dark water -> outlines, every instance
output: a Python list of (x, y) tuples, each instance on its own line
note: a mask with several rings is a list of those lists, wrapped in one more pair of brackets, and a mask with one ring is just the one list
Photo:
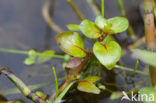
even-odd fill
[[(63, 53), (59, 48), (54, 37), (58, 34), (49, 29), (42, 16), (41, 10), (45, 0), (0, 0), (0, 48), (5, 48), (23, 50), (27, 50), (33, 48), (37, 49), (38, 51), (42, 51), (46, 49), (54, 49), (58, 53)], [(59, 77), (63, 78), (65, 74), (64, 74), (61, 63), (64, 61), (58, 59), (54, 59), (46, 63), (38, 65), (28, 66), (24, 66), (23, 62), (26, 56), (17, 54), (0, 53), (0, 66), (8, 66), (15, 73), (28, 85), (44, 83), (48, 83), (48, 85), (40, 89), (45, 93), (52, 94), (55, 90), (55, 86), (54, 79), (52, 73), (51, 67), (54, 66)], [(80, 24), (80, 20), (77, 16), (66, 2), (66, 0), (51, 0), (54, 4), (52, 15), (53, 19), (54, 19), (55, 23), (65, 30), (67, 30), (65, 25), (72, 23)], [(68, 103), (120, 103), (120, 100), (112, 101), (109, 100), (109, 93), (105, 93), (105, 92), (100, 95), (95, 95), (83, 93), (78, 91), (76, 92), (71, 92), (66, 96)], [(141, 27), (143, 27), (142, 20), (140, 16), (139, 7), (141, 0), (123, 0), (125, 5), (126, 10), (130, 19), (132, 26), (134, 26), (138, 29), (135, 30), (138, 36), (138, 37), (142, 35), (143, 31)], [(117, 4), (116, 0), (105, 0), (105, 14), (106, 18), (117, 16), (121, 16)], [(83, 13), (85, 17), (91, 20), (95, 20), (95, 13), (91, 10), (89, 5), (86, 2), (86, 0), (73, 0), (78, 6)], [(111, 76), (107, 76), (109, 72), (103, 70), (103, 77), (105, 77), (108, 82), (116, 82), (120, 85), (125, 85), (124, 80), (114, 74), (110, 74)], [(0, 90), (6, 90), (10, 88), (16, 88), (4, 75), (0, 77)], [(17, 95), (9, 95), (3, 96), (10, 100), (23, 99), (27, 103), (32, 103), (22, 95)], [(126, 56), (122, 58), (126, 66), (132, 67), (135, 65), (135, 61), (131, 59), (130, 55), (126, 55)], [(129, 44), (127, 39), (127, 35), (125, 32), (121, 34), (118, 34), (121, 41), (121, 45), (125, 40), (124, 44)], [(124, 88), (114, 88), (114, 90), (123, 90), (123, 89), (127, 90), (134, 87), (131, 82)], [(135, 77), (135, 81), (140, 81), (143, 76), (138, 75)], [(86, 46), (91, 47), (89, 40), (86, 40)], [(53, 36), (49, 40), (47, 45), (47, 35)], [(96, 0), (98, 5), (100, 6), (100, 0)], [(144, 67), (140, 65), (140, 68)], [(149, 85), (144, 83), (143, 85)], [(128, 71), (127, 75), (130, 73)], [(106, 76), (106, 72), (108, 73)]]

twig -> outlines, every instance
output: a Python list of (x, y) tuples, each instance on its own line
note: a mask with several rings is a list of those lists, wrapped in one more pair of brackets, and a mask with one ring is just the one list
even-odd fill
[(63, 30), (56, 24), (54, 22), (49, 13), (50, 5), (50, 4), (47, 0), (43, 6), (42, 10), (42, 14), (46, 22), (55, 32), (60, 33), (64, 31), (65, 30)]
[(75, 12), (79, 17), (81, 20), (85, 20), (83, 19), (85, 18), (76, 5), (72, 0), (66, 0), (68, 4), (72, 7)]
[[(144, 21), (145, 31), (146, 41), (146, 45), (149, 50), (154, 51), (155, 47), (156, 49), (155, 44), (155, 32), (154, 21), (153, 8), (152, 6), (153, 0), (143, 0), (144, 10)], [(156, 86), (156, 68), (150, 65), (149, 68), (150, 73), (152, 82), (153, 87), (154, 86)]]
[(47, 102), (40, 97), (31, 91), (23, 82), (24, 81), (22, 81), (11, 71), (10, 71), (8, 67), (3, 67), (5, 68), (0, 69), (0, 74), (5, 74), (16, 86), (21, 92), (22, 94), (31, 100), (36, 103), (45, 103)]

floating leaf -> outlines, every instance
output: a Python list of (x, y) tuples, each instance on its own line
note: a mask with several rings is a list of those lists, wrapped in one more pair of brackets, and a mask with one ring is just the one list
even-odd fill
[(121, 98), (123, 95), (123, 93), (118, 91), (119, 92), (113, 92), (110, 97), (111, 100), (113, 100)]
[(108, 32), (109, 32), (111, 27), (111, 25), (108, 21), (107, 19), (106, 19), (102, 16), (97, 16), (95, 22), (96, 25), (101, 29), (103, 30), (101, 31)]
[(145, 63), (149, 64), (156, 67), (156, 53), (145, 50), (135, 49), (133, 49), (132, 52), (132, 56), (137, 59), (139, 59)]
[(125, 31), (128, 27), (129, 24), (127, 19), (123, 17), (113, 17), (115, 18), (108, 19), (109, 23), (112, 25), (111, 28), (112, 32), (111, 30), (111, 34), (115, 33), (119, 33)]
[(74, 31), (80, 31), (79, 25), (75, 24), (68, 24), (67, 27), (69, 30)]
[(100, 92), (99, 88), (98, 88), (92, 83), (88, 81), (80, 81), (78, 84), (78, 88), (77, 86), (78, 90), (89, 93), (99, 94)]
[(82, 37), (79, 33), (75, 32), (73, 32), (67, 31), (69, 32), (64, 32), (60, 34), (56, 37), (57, 42), (60, 46), (60, 48), (68, 54), (76, 57), (85, 57), (86, 55), (84, 48), (84, 42)]
[(92, 22), (86, 19), (84, 20), (83, 20), (79, 26), (80, 30), (84, 33), (83, 34), (89, 38), (97, 38), (101, 36), (101, 30)]
[(146, 87), (139, 90), (139, 92), (140, 100), (144, 102), (142, 103), (156, 103), (156, 88), (152, 87)]
[(93, 83), (100, 80), (102, 78), (98, 76), (89, 76), (91, 77), (87, 77), (84, 79), (82, 79), (90, 82)]
[(96, 42), (93, 47), (93, 51), (98, 60), (108, 69), (112, 69), (119, 59), (120, 59), (121, 55), (121, 48), (118, 43), (117, 43), (114, 41), (109, 41), (111, 42), (107, 42), (104, 44), (99, 43), (101, 42)]

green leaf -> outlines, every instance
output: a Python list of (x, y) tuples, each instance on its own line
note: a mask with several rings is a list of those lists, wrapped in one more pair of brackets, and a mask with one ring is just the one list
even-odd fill
[(101, 31), (108, 32), (109, 32), (111, 27), (111, 24), (108, 22), (109, 21), (102, 16), (97, 16), (95, 20), (95, 24), (101, 29), (103, 30)]
[(75, 82), (76, 81), (74, 81), (70, 83), (60, 94), (55, 100), (54, 103), (59, 103), (64, 96), (68, 91)]
[(69, 24), (67, 25), (66, 25), (69, 30), (74, 31), (80, 31), (79, 25), (75, 24)]
[(129, 24), (127, 19), (123, 17), (113, 17), (115, 18), (108, 19), (109, 23), (112, 25), (111, 30), (113, 31), (110, 32), (111, 34), (118, 33), (125, 31), (128, 27)]
[(123, 95), (123, 93), (121, 92), (113, 92), (110, 97), (111, 100), (113, 100), (121, 98)]
[(143, 101), (143, 103), (156, 103), (156, 88), (152, 87), (146, 87), (141, 89), (140, 88), (139, 93), (141, 101)]
[(36, 63), (42, 63), (47, 61), (51, 59), (52, 59), (53, 55), (54, 57), (55, 52), (52, 50), (47, 50), (45, 51), (41, 53), (40, 52), (40, 56), (39, 54), (36, 60)]
[(93, 51), (98, 60), (108, 69), (110, 70), (110, 68), (111, 70), (120, 58), (121, 56), (121, 48), (118, 43), (117, 43), (114, 41), (109, 41), (111, 42), (107, 42), (104, 44), (99, 43), (101, 42), (96, 42), (93, 47)]
[(132, 56), (137, 59), (139, 59), (145, 63), (149, 64), (156, 67), (156, 53), (145, 50), (135, 49), (131, 50), (132, 52)]
[(98, 84), (98, 88), (103, 90), (107, 89), (106, 88), (104, 85), (100, 84)]
[(102, 78), (98, 76), (89, 76), (91, 77), (87, 77), (84, 79), (82, 79), (90, 82), (93, 83), (100, 80)]
[(98, 88), (92, 83), (88, 81), (80, 81), (78, 84), (78, 88), (77, 86), (78, 90), (89, 93), (99, 94), (100, 93), (100, 89)]
[(104, 40), (103, 39), (102, 44), (107, 44), (111, 41), (114, 41), (114, 39), (111, 35), (107, 35), (109, 36), (106, 36)]
[(79, 33), (75, 32), (74, 32), (66, 31), (68, 32), (64, 32), (58, 35), (57, 35), (56, 39), (58, 44), (59, 44), (60, 48), (68, 54), (76, 57), (85, 57), (86, 55), (84, 48), (84, 41), (82, 37)]
[(83, 20), (79, 26), (79, 27), (83, 34), (89, 38), (97, 38), (101, 36), (101, 30), (92, 22), (86, 19), (84, 20)]
[(27, 57), (24, 61), (24, 64), (29, 65), (31, 65), (35, 63), (35, 60), (37, 55), (35, 50), (29, 50), (28, 53), (28, 59)]

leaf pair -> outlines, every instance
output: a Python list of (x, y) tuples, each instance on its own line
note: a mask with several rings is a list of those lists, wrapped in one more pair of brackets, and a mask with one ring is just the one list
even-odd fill
[(51, 59), (55, 53), (54, 51), (50, 50), (45, 51), (41, 53), (39, 53), (34, 50), (29, 50), (28, 53), (28, 58), (25, 59), (24, 64), (29, 65), (31, 65), (36, 63), (39, 64), (37, 63), (42, 63), (47, 61)]
[(77, 86), (78, 90), (89, 93), (99, 94), (100, 93), (100, 89), (95, 86), (94, 84), (95, 82), (100, 80), (101, 78), (97, 76), (90, 76), (92, 77), (88, 77), (84, 79), (79, 81), (78, 84), (78, 88)]
[(109, 19), (108, 20), (104, 18), (101, 16), (97, 16), (95, 20), (95, 23), (92, 22), (87, 19), (83, 20), (80, 25), (72, 24), (67, 25), (67, 28), (72, 31), (82, 31), (83, 34), (89, 38), (99, 38), (101, 35), (106, 34), (114, 34), (119, 33), (125, 31), (128, 27), (128, 20), (126, 18), (122, 17), (116, 17)]

